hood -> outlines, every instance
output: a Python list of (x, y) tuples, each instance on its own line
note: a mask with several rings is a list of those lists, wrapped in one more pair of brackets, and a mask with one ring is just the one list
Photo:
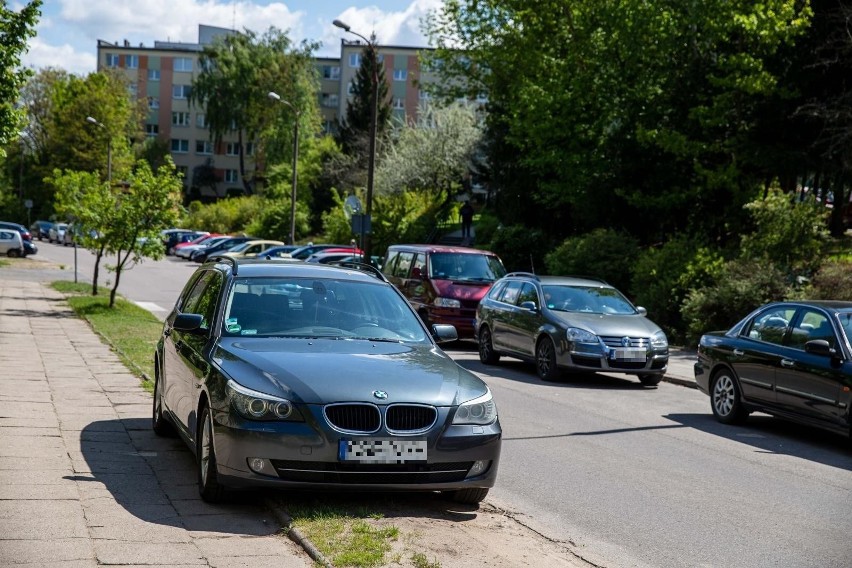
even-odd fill
[(484, 282), (472, 281), (433, 279), (431, 280), (439, 296), (461, 300), (470, 300), (478, 302), (483, 298), (490, 288), (492, 282)]
[[(247, 388), (309, 404), (362, 401), (386, 404), (401, 402), (414, 402), (440, 406), (449, 406), (475, 398), (485, 393), (488, 387), (477, 376), (464, 369), (432, 344), (410, 344), (317, 338), (223, 338), (213, 354), (214, 360), (226, 375)], [(377, 390), (387, 392), (387, 399), (379, 400), (372, 393)]]
[(570, 312), (559, 312), (553, 311), (554, 316), (566, 327), (576, 327), (587, 330), (599, 336), (618, 336), (649, 337), (661, 329), (645, 316), (637, 314), (628, 315), (618, 314), (605, 314)]

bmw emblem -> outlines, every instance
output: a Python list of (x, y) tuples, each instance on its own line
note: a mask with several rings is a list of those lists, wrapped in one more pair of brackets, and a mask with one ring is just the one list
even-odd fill
[(624, 347), (629, 347), (631, 342), (631, 341), (630, 337), (623, 337), (621, 340), (621, 345)]
[(385, 391), (379, 390), (375, 390), (372, 395), (378, 399), (383, 400), (388, 398), (388, 393)]

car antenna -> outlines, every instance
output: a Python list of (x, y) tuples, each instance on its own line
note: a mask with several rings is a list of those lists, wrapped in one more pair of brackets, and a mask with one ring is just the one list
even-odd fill
[(535, 271), (533, 257), (532, 253), (530, 253), (530, 259), (531, 271), (534, 275), (535, 273)]

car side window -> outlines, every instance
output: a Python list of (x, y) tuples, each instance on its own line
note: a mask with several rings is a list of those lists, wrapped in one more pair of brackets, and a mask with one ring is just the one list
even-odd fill
[(780, 345), (784, 344), (784, 339), (791, 320), (795, 313), (794, 309), (783, 307), (777, 307), (769, 310), (758, 315), (752, 322), (747, 334), (752, 339)]
[(532, 284), (527, 282), (523, 284), (517, 300), (517, 304), (520, 305), (524, 302), (533, 302), (537, 307), (541, 305), (538, 300), (538, 296), (535, 288)]
[(402, 278), (408, 278), (414, 255), (412, 252), (401, 252), (396, 266), (392, 275)]
[(420, 275), (424, 274), (426, 261), (424, 253), (418, 253), (415, 258), (412, 269), (412, 274), (415, 274), (415, 269)]
[(829, 319), (824, 313), (806, 308), (802, 313), (796, 326), (792, 329), (790, 343), (792, 347), (804, 349), (804, 345), (807, 341), (816, 340), (826, 340), (832, 348), (836, 348), (838, 344), (834, 330)]
[(382, 272), (387, 275), (393, 275), (396, 264), (399, 254), (396, 252), (389, 254), (388, 258), (382, 267)]
[(493, 300), (499, 300), (499, 298), (507, 284), (505, 281), (501, 281), (492, 286), (491, 290), (488, 293), (488, 297)]
[(504, 291), (500, 298), (502, 302), (513, 305), (516, 305), (520, 292), (522, 283), (515, 281), (507, 283)]
[(188, 313), (201, 314), (204, 318), (201, 325), (202, 329), (209, 330), (212, 321), (215, 316), (216, 303), (222, 283), (222, 278), (221, 274), (215, 271), (207, 271), (200, 276), (188, 294), (183, 304), (182, 311)]

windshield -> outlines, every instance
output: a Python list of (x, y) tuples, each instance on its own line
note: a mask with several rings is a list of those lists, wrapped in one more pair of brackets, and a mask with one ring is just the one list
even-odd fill
[(429, 273), (431, 278), (459, 281), (492, 282), (505, 275), (506, 271), (498, 257), (492, 255), (463, 253), (435, 253), (430, 256)]
[(241, 252), (247, 249), (252, 243), (248, 241), (241, 244), (235, 246), (229, 249), (229, 252)]
[(604, 314), (617, 314), (628, 315), (637, 313), (635, 307), (617, 290), (613, 288), (585, 286), (557, 285), (543, 285), (542, 290), (544, 294), (544, 303), (550, 310), (570, 312), (582, 312)]
[(392, 287), (379, 283), (310, 278), (238, 278), (231, 289), (226, 306), (223, 334), (231, 336), (321, 337), (321, 338), (402, 342), (426, 342), (428, 338), (419, 320), (407, 303)]

